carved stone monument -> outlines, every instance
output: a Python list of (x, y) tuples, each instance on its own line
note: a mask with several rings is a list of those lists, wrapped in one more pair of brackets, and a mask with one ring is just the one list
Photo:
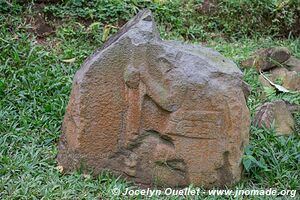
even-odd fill
[(88, 170), (92, 169), (95, 174), (107, 169), (118, 175), (122, 175), (138, 183), (149, 185), (173, 186), (202, 185), (206, 187), (228, 185), (240, 180), (242, 171), (241, 162), (244, 147), (247, 143), (250, 120), (249, 112), (246, 103), (247, 86), (241, 79), (242, 73), (233, 62), (225, 58), (217, 52), (210, 49), (196, 45), (189, 45), (174, 41), (164, 41), (160, 39), (152, 14), (149, 10), (144, 10), (131, 20), (114, 36), (107, 41), (102, 47), (86, 60), (74, 77), (72, 91), (63, 124), (63, 134), (60, 139), (58, 161), (65, 171), (69, 171), (79, 168)]

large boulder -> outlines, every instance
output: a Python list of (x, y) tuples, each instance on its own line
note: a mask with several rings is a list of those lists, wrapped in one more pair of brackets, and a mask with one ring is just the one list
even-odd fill
[(217, 52), (201, 46), (184, 44), (176, 41), (161, 41), (150, 10), (144, 10), (126, 24), (116, 35), (111, 38), (98, 50), (86, 60), (74, 77), (72, 91), (63, 122), (63, 134), (60, 139), (58, 159), (59, 164), (64, 170), (69, 171), (79, 168), (87, 171), (92, 169), (95, 174), (107, 169), (118, 175), (122, 175), (138, 183), (149, 185), (173, 186), (202, 185), (207, 187), (223, 185), (228, 185), (240, 180), (242, 171), (241, 160), (244, 147), (247, 143), (250, 119), (245, 97), (248, 88), (242, 80), (242, 73), (233, 62), (227, 59)]

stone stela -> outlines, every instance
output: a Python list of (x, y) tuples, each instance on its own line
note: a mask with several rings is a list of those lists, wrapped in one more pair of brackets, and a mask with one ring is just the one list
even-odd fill
[(150, 10), (143, 10), (127, 23), (98, 50), (85, 61), (74, 76), (72, 90), (63, 123), (63, 132), (59, 144), (58, 163), (67, 172), (80, 168), (84, 171), (92, 171), (95, 175), (107, 169), (116, 175), (121, 175), (137, 183), (149, 186), (185, 187), (190, 184), (207, 187), (230, 185), (240, 180), (242, 176), (242, 168), (241, 161), (244, 147), (248, 142), (248, 135), (250, 123), (250, 116), (246, 103), (247, 96), (249, 89), (242, 79), (243, 74), (234, 63), (214, 50), (198, 45), (191, 45), (176, 41), (164, 41), (160, 37)]

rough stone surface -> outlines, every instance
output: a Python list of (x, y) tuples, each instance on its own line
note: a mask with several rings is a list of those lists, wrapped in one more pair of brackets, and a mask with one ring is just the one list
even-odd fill
[(287, 61), (290, 57), (290, 53), (288, 49), (284, 47), (273, 47), (275, 48), (271, 48), (259, 49), (258, 51), (254, 52), (252, 56), (249, 58), (241, 62), (241, 66), (244, 67), (254, 67), (259, 71), (266, 71), (271, 69)]
[(85, 170), (92, 170), (96, 174), (107, 168), (117, 175), (122, 175), (138, 183), (149, 185), (154, 184), (164, 186), (185, 186), (189, 184), (202, 185), (209, 187), (234, 183), (240, 179), (242, 170), (241, 161), (245, 144), (247, 144), (250, 119), (244, 92), (247, 93), (247, 87), (241, 79), (242, 73), (233, 62), (225, 58), (217, 52), (210, 49), (194, 45), (189, 45), (173, 41), (161, 41), (150, 11), (144, 10), (129, 22), (113, 37), (106, 42), (103, 47), (86, 60), (74, 77), (72, 91), (63, 124), (63, 134), (60, 139), (58, 159), (58, 164), (68, 171), (78, 168)]
[(291, 134), (295, 125), (295, 123), (293, 117), (290, 111), (291, 107), (287, 105), (284, 101), (280, 100), (272, 102), (268, 102), (257, 108), (256, 114), (253, 121), (254, 125), (258, 127), (262, 127), (264, 126), (269, 129), (272, 125), (274, 123), (277, 134)]
[(287, 102), (286, 103), (286, 104), (288, 108), (288, 110), (292, 113), (300, 113), (300, 105), (294, 104)]
[(288, 69), (291, 71), (294, 71), (299, 73), (300, 71), (300, 59), (298, 59), (295, 57), (292, 56), (284, 63), (287, 67), (288, 65)]

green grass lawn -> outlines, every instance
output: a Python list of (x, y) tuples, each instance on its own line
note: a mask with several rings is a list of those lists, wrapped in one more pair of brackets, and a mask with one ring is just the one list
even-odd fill
[[(44, 38), (39, 38), (32, 32), (29, 17), (34, 15), (34, 11), (28, 6), (18, 13), (0, 14), (0, 135), (0, 199), (123, 199), (124, 197), (114, 197), (110, 190), (116, 187), (124, 191), (126, 187), (135, 186), (121, 178), (115, 177), (106, 172), (93, 179), (88, 175), (77, 172), (67, 175), (60, 173), (55, 159), (57, 154), (57, 144), (61, 131), (61, 125), (71, 89), (72, 78), (86, 57), (102, 45), (103, 34), (101, 24), (84, 25), (78, 18), (62, 20), (56, 29), (56, 33)], [(244, 161), (248, 167), (243, 180), (230, 188), (249, 189), (259, 188), (264, 189), (270, 188), (298, 190), (298, 199), (300, 187), (300, 137), (295, 133), (299, 132), (300, 120), (300, 113), (295, 114), (298, 129), (289, 137), (275, 136), (275, 130), (260, 129), (251, 126), (250, 143), (245, 152)], [(300, 58), (300, 38), (276, 39), (268, 36), (258, 37), (231, 39), (218, 38), (206, 40), (204, 44), (217, 50), (237, 63), (246, 58), (255, 50), (262, 47), (285, 46), (296, 56)], [(246, 70), (244, 80), (252, 86), (252, 92), (248, 100), (248, 104), (252, 117), (257, 106), (266, 101), (278, 98), (282, 98), (300, 105), (300, 94), (279, 95), (271, 92), (264, 98), (262, 94), (264, 90), (258, 81), (258, 74), (253, 70)], [(169, 31), (160, 26), (162, 37), (169, 39), (184, 39), (175, 32)], [(191, 43), (202, 44), (197, 38), (192, 38), (187, 42)], [(209, 199), (230, 199), (230, 197), (205, 197)], [(165, 199), (181, 199), (178, 197), (165, 197)], [(140, 199), (140, 197), (131, 197), (131, 199)], [(157, 196), (150, 199), (159, 199)]]

